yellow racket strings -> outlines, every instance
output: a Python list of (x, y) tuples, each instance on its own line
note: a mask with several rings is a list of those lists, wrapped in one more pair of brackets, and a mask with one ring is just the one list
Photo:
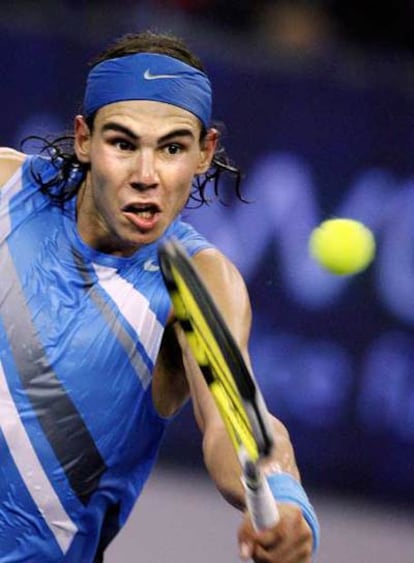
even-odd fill
[(180, 320), (189, 321), (192, 331), (186, 330), (186, 337), (197, 362), (201, 366), (209, 366), (214, 377), (213, 381), (209, 386), (236, 449), (243, 444), (248, 455), (255, 462), (259, 456), (258, 448), (252, 430), (250, 422), (242, 402), (231, 372), (213, 335), (199, 307), (185, 281), (177, 270), (172, 265), (171, 270), (178, 289), (172, 296), (176, 316)]
[(259, 458), (259, 454), (258, 447), (250, 428), (246, 428), (244, 421), (240, 419), (241, 410), (234, 408), (226, 393), (221, 385), (219, 380), (214, 380), (209, 386), (216, 403), (231, 439), (235, 447), (236, 451), (240, 450), (242, 444), (245, 452), (251, 461), (257, 462)]

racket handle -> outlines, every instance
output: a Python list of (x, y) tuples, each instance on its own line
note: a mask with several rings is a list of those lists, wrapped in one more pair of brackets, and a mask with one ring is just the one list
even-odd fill
[(245, 488), (246, 504), (254, 526), (256, 530), (261, 530), (269, 528), (277, 524), (279, 520), (279, 514), (275, 499), (272, 493), (267, 479), (263, 476), (258, 468), (254, 464), (248, 463), (244, 467), (243, 483)]

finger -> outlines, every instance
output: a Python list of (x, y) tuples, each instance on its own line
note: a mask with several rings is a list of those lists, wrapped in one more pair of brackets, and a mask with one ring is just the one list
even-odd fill
[(295, 541), (285, 541), (283, 538), (279, 541), (269, 545), (264, 546), (261, 542), (254, 543), (253, 549), (252, 558), (255, 563), (272, 563), (276, 562), (291, 563), (312, 563), (312, 544), (309, 540), (306, 535), (299, 537), (297, 537)]
[(251, 559), (253, 555), (253, 546), (250, 542), (244, 541), (239, 544), (239, 551), (240, 559), (243, 561), (247, 561)]
[(265, 550), (261, 545), (255, 545), (251, 558), (256, 563), (273, 563), (277, 562), (290, 563), (312, 563), (312, 553), (307, 546), (302, 546), (295, 549), (290, 548), (286, 550), (286, 546), (278, 546), (277, 548), (270, 550)]
[(275, 527), (271, 528), (267, 530), (263, 530), (256, 533), (256, 542), (266, 549), (270, 549), (275, 547), (282, 542), (283, 539), (286, 535), (286, 529), (285, 523), (281, 522)]

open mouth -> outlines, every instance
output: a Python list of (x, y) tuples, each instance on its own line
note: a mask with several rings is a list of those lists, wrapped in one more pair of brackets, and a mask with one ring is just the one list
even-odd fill
[(152, 204), (145, 205), (135, 204), (130, 204), (125, 206), (122, 210), (127, 213), (131, 213), (143, 219), (150, 219), (154, 217), (156, 213), (160, 211), (156, 205)]

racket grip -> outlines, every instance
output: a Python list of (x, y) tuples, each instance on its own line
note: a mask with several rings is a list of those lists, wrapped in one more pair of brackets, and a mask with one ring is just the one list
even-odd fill
[(254, 464), (248, 464), (244, 471), (243, 482), (245, 489), (246, 504), (253, 524), (256, 530), (263, 530), (271, 527), (277, 524), (279, 520), (279, 514), (275, 499), (270, 488), (268, 481)]

